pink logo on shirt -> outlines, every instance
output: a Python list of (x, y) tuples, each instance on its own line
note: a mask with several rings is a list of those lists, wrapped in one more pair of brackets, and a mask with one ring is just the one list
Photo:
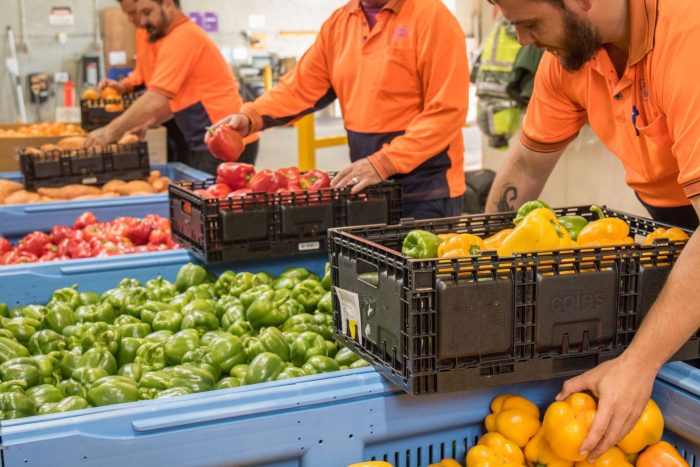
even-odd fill
[(407, 27), (403, 26), (400, 26), (395, 29), (393, 37), (399, 39), (403, 39), (408, 38), (409, 32)]
[(642, 79), (641, 81), (640, 79), (640, 89), (642, 100), (646, 101), (647, 100), (649, 99), (649, 94), (648, 89), (646, 85), (646, 80)]

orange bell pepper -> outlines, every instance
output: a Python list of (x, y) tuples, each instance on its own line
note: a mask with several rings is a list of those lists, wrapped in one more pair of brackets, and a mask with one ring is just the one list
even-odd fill
[(485, 420), (486, 428), (488, 432), (496, 432), (501, 434), (522, 448), (540, 430), (540, 413), (538, 407), (530, 401), (520, 396), (509, 394), (503, 394), (494, 399), (491, 405), (492, 413), (487, 416)]
[(530, 441), (525, 448), (524, 453), (528, 466), (565, 467), (573, 467), (574, 465), (573, 461), (564, 460), (556, 455), (552, 450), (544, 436), (545, 432), (544, 428), (541, 428)]
[(585, 461), (575, 463), (575, 467), (633, 467), (633, 464), (629, 463), (624, 452), (617, 447), (613, 447), (607, 451), (602, 455), (592, 464)]
[(663, 416), (658, 406), (651, 398), (647, 403), (643, 412), (633, 428), (617, 445), (623, 451), (628, 454), (640, 452), (647, 446), (658, 443), (663, 435), (664, 425)]
[(565, 400), (552, 403), (548, 408), (544, 416), (543, 425), (545, 432), (545, 437), (555, 454), (562, 459), (576, 462), (586, 460), (586, 455), (580, 454), (580, 447), (587, 436), (597, 411), (597, 404), (592, 397), (584, 393), (574, 393)]
[(637, 460), (636, 467), (689, 467), (689, 463), (684, 459), (672, 445), (664, 441), (662, 441), (651, 446), (642, 453)]
[(677, 228), (673, 227), (668, 229), (662, 228), (658, 228), (646, 237), (644, 244), (647, 245), (653, 244), (654, 240), (664, 238), (670, 241), (679, 241), (688, 240), (688, 235), (683, 231)]
[(501, 245), (505, 239), (514, 229), (503, 229), (495, 234), (483, 240), (484, 247), (484, 251), (494, 251), (498, 249)]
[(442, 459), (439, 463), (436, 463), (428, 465), (428, 467), (463, 467), (456, 460), (447, 458), (446, 459)]
[(483, 467), (524, 466), (524, 457), (520, 448), (514, 443), (499, 433), (488, 433), (481, 437), (477, 445), (471, 448), (466, 455), (467, 467)]
[(457, 257), (479, 255), (483, 248), (483, 241), (480, 237), (470, 234), (465, 233), (452, 236), (441, 243), (438, 248), (437, 256), (442, 258), (449, 257)]

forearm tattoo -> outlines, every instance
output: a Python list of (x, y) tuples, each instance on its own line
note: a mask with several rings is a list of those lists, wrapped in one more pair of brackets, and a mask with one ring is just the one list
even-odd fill
[(515, 211), (516, 209), (514, 203), (518, 197), (518, 189), (514, 184), (510, 183), (506, 183), (503, 188), (502, 194), (499, 200), (497, 206), (499, 212)]

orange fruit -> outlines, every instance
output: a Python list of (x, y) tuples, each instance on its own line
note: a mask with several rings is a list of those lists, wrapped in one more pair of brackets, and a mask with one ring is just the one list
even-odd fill
[(99, 94), (96, 89), (91, 88), (86, 90), (85, 90), (82, 95), (82, 99), (85, 100), (96, 100), (100, 98)]
[(114, 98), (119, 96), (119, 92), (115, 89), (111, 87), (105, 87), (102, 91), (102, 97), (103, 99), (107, 99)]

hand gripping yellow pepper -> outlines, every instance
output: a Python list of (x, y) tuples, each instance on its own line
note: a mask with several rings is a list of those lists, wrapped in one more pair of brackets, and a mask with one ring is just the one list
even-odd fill
[(545, 208), (539, 208), (530, 212), (503, 241), (500, 247), (497, 249), (499, 256), (508, 256), (516, 253), (543, 250), (551, 250), (571, 247), (571, 238), (567, 230), (559, 224), (558, 220), (554, 212)]
[(580, 447), (587, 436), (597, 411), (597, 404), (592, 397), (584, 393), (574, 393), (565, 400), (552, 403), (548, 408), (543, 419), (543, 425), (545, 432), (545, 437), (555, 454), (564, 460), (575, 461), (585, 461), (586, 455), (580, 455)]
[(658, 443), (661, 439), (664, 428), (664, 422), (662, 413), (658, 406), (651, 398), (647, 403), (643, 412), (639, 419), (633, 428), (617, 445), (623, 451), (628, 454), (641, 452), (647, 446)]
[(619, 448), (613, 447), (607, 451), (592, 464), (585, 461), (575, 463), (575, 467), (634, 467), (627, 459), (624, 453)]
[(524, 457), (520, 448), (513, 442), (509, 440), (499, 433), (488, 433), (481, 437), (477, 445), (471, 448), (467, 455), (467, 467), (513, 467), (517, 466), (522, 467), (524, 464)]
[(538, 407), (528, 400), (520, 396), (509, 394), (503, 394), (494, 399), (491, 405), (492, 413), (486, 417), (485, 422), (486, 428), (488, 432), (496, 432), (501, 434), (522, 448), (527, 444), (530, 439), (537, 433), (540, 428), (540, 413)]
[(552, 450), (544, 436), (545, 431), (542, 427), (530, 441), (525, 448), (524, 453), (528, 466), (535, 467), (573, 467), (575, 462), (571, 461), (565, 460), (557, 456)]

